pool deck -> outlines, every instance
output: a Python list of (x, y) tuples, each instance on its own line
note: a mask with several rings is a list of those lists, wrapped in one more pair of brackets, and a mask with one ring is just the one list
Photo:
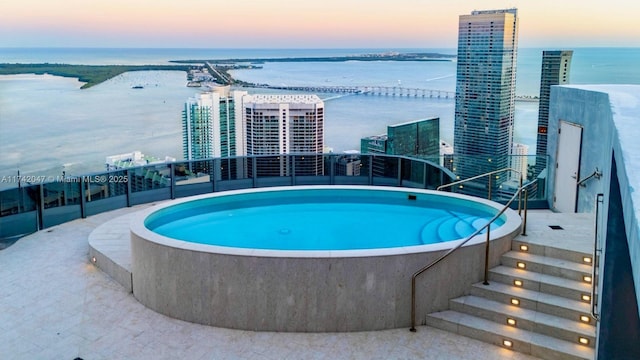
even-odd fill
[[(402, 329), (367, 332), (339, 333), (283, 333), (242, 331), (198, 325), (170, 318), (148, 309), (137, 301), (132, 294), (89, 261), (88, 235), (100, 225), (149, 206), (145, 205), (109, 212), (59, 225), (25, 237), (0, 253), (0, 358), (5, 359), (152, 359), (296, 359), (300, 358), (363, 359), (535, 359), (529, 356), (422, 325), (415, 334)], [(530, 211), (527, 242), (547, 241), (559, 246), (588, 249), (590, 241), (582, 230), (591, 227), (592, 217), (587, 214), (564, 215), (543, 211)], [(126, 244), (111, 244), (110, 253), (127, 262)], [(559, 225), (568, 230), (561, 233), (548, 230), (548, 225)]]

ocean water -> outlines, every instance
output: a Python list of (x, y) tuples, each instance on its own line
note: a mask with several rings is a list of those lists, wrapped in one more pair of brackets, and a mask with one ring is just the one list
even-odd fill
[[(81, 83), (75, 79), (50, 76), (22, 75), (0, 76), (0, 177), (21, 174), (45, 175), (78, 174), (103, 170), (106, 156), (139, 150), (148, 155), (182, 157), (181, 113), (185, 100), (202, 90), (186, 87), (186, 73), (177, 71), (128, 72), (87, 90), (80, 90)], [(455, 91), (455, 62), (368, 62), (350, 61), (341, 63), (306, 62), (302, 63), (265, 63), (262, 69), (236, 70), (233, 75), (240, 80), (278, 85), (357, 85), (400, 86)], [(358, 149), (360, 137), (385, 133), (386, 125), (433, 116), (441, 117), (441, 138), (452, 141), (454, 100), (386, 97), (355, 95), (337, 97), (333, 94), (318, 94), (326, 99), (325, 144), (337, 151)], [(0, 63), (37, 62), (84, 64), (163, 64), (171, 60), (329, 56), (386, 52), (390, 51), (455, 53), (455, 49), (130, 49), (50, 49), (0, 48)], [(623, 83), (640, 84), (640, 48), (577, 48), (574, 52), (570, 81), (575, 84), (600, 83)], [(518, 95), (538, 95), (542, 49), (519, 49), (516, 90)], [(515, 141), (529, 145), (531, 153), (535, 153), (537, 118), (537, 103), (517, 102), (515, 119)], [(144, 85), (144, 89), (131, 89), (135, 85)], [(249, 90), (255, 93), (266, 90)]]

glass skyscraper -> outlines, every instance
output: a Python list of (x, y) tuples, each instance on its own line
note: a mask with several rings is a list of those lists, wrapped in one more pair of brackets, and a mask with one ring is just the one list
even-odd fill
[[(509, 167), (509, 157), (512, 146), (515, 100), (516, 69), (518, 27), (517, 9), (473, 11), (470, 15), (460, 15), (459, 20), (456, 95), (454, 132), (454, 172), (462, 179)], [(487, 193), (487, 184), (483, 181), (478, 183), (469, 183), (464, 188), (470, 193), (479, 195)], [(500, 179), (493, 184), (500, 187)]]
[(547, 131), (549, 119), (549, 109), (550, 89), (552, 85), (559, 85), (569, 83), (569, 78), (570, 68), (573, 51), (565, 50), (557, 50), (553, 51), (543, 51), (542, 60), (539, 105), (537, 138), (536, 149), (536, 158), (535, 175), (540, 174), (546, 167), (547, 143)]
[[(235, 91), (229, 94), (226, 87), (219, 91), (201, 93), (197, 97), (188, 99), (182, 114), (183, 146), (183, 155), (185, 160), (193, 160), (219, 157), (223, 158), (244, 155), (244, 146), (243, 125), (240, 107), (236, 112), (237, 104), (241, 103), (241, 98), (248, 93), (241, 91)], [(197, 172), (203, 169), (190, 169)]]
[[(439, 130), (440, 119), (436, 117), (412, 121), (388, 126), (387, 129), (387, 134), (366, 137), (361, 139), (361, 153), (366, 154), (384, 154), (423, 158), (432, 158), (437, 163), (440, 149)], [(397, 170), (397, 166), (384, 159), (376, 159), (374, 158), (371, 163), (373, 176), (385, 177)], [(421, 169), (415, 169), (415, 171), (424, 171)]]
[(361, 139), (361, 153), (377, 153), (393, 155), (399, 155), (423, 157), (439, 157), (439, 117), (424, 119), (387, 126), (387, 134), (367, 137)]

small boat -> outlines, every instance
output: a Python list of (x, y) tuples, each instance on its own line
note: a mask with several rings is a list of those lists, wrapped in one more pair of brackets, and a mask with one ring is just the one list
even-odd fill
[(131, 87), (133, 88), (131, 89), (141, 89), (145, 88), (141, 85), (136, 85)]

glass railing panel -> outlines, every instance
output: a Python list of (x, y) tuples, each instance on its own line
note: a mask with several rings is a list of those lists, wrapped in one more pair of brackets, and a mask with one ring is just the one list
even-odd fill
[(403, 182), (408, 182), (414, 185), (424, 185), (425, 181), (425, 163), (421, 161), (415, 159), (405, 158), (398, 159), (401, 163), (401, 178)]
[(360, 165), (359, 176), (369, 177), (372, 172), (372, 157), (367, 155), (361, 155), (360, 158)]
[(381, 178), (398, 179), (399, 171), (399, 165), (400, 159), (396, 157), (380, 156), (376, 155), (371, 157), (372, 174), (374, 178)]
[(333, 162), (333, 174), (336, 176), (347, 176), (368, 177), (369, 173), (370, 155), (352, 154), (332, 154)]
[(133, 193), (157, 189), (167, 188), (171, 186), (171, 181), (172, 177), (170, 165), (168, 164), (161, 164), (157, 165), (151, 165), (129, 169), (131, 180), (131, 190)]
[(82, 177), (83, 181), (85, 201), (90, 202), (108, 198), (126, 195), (128, 190), (128, 183), (130, 180), (125, 169), (84, 176)]
[(324, 173), (324, 164), (325, 156), (318, 154), (302, 154), (298, 155), (291, 155), (290, 158), (293, 159), (292, 165), (294, 168), (294, 172), (296, 176), (318, 176), (329, 175)]
[(493, 201), (501, 201), (510, 198), (520, 185), (520, 178), (522, 174), (522, 185), (531, 184), (528, 188), (528, 198), (532, 200), (544, 200), (546, 196), (546, 167), (538, 174), (537, 169), (537, 164), (546, 162), (546, 157), (516, 155), (501, 157), (444, 155), (442, 161), (445, 167), (455, 173), (458, 180), (468, 179), (491, 172), (498, 171), (490, 176), (484, 176), (474, 180), (470, 180), (459, 185), (449, 188), (450, 191), (486, 198), (490, 197)]
[(190, 184), (211, 182), (214, 171), (214, 160), (193, 160), (195, 161), (178, 162), (174, 163), (174, 175), (176, 186), (188, 185)]
[(219, 170), (219, 174), (215, 180), (242, 180), (250, 178), (249, 175), (249, 169), (253, 167), (253, 162), (256, 161), (252, 158), (242, 157), (231, 157), (227, 158), (216, 159), (215, 162)]
[[(540, 200), (538, 204), (542, 207), (547, 200), (547, 157), (523, 156), (496, 157), (447, 155), (430, 158), (413, 158), (356, 153), (352, 154), (328, 154), (256, 156), (188, 161), (181, 161), (171, 164), (155, 164), (89, 175), (63, 177), (56, 182), (22, 185), (0, 191), (0, 218), (35, 211), (43, 204), (41, 223), (46, 227), (74, 217), (81, 211), (84, 217), (120, 207), (193, 194), (261, 186), (284, 186), (316, 183), (312, 177), (315, 171), (324, 178), (318, 179), (317, 183), (328, 183), (333, 179), (335, 184), (367, 184), (391, 186), (403, 185), (434, 189), (468, 173), (460, 170), (460, 166), (474, 164), (484, 168), (491, 164), (491, 170), (507, 164), (506, 168), (521, 169), (524, 184), (533, 183), (527, 188), (529, 200)], [(498, 201), (508, 199), (519, 186), (519, 174), (512, 171), (505, 171), (489, 177), (447, 189), (454, 192), (465, 193), (486, 198), (491, 188), (491, 199)], [(184, 186), (184, 181), (203, 181), (201, 185)], [(113, 201), (97, 202), (111, 197)], [(82, 195), (86, 206), (82, 210)]]
[[(293, 175), (292, 158), (287, 155), (274, 155), (270, 156), (257, 156), (253, 158), (254, 163), (249, 172), (249, 177), (263, 178), (272, 177), (287, 177)], [(256, 176), (252, 176), (254, 171)]]
[(39, 193), (39, 185), (30, 185), (26, 186), (21, 186), (17, 188), (9, 189), (0, 192), (0, 217), (14, 215), (26, 212), (35, 211), (37, 208)]
[(77, 177), (66, 177), (63, 181), (47, 183), (43, 183), (43, 200), (44, 208), (60, 207), (70, 205), (79, 205), (81, 201), (81, 178)]

